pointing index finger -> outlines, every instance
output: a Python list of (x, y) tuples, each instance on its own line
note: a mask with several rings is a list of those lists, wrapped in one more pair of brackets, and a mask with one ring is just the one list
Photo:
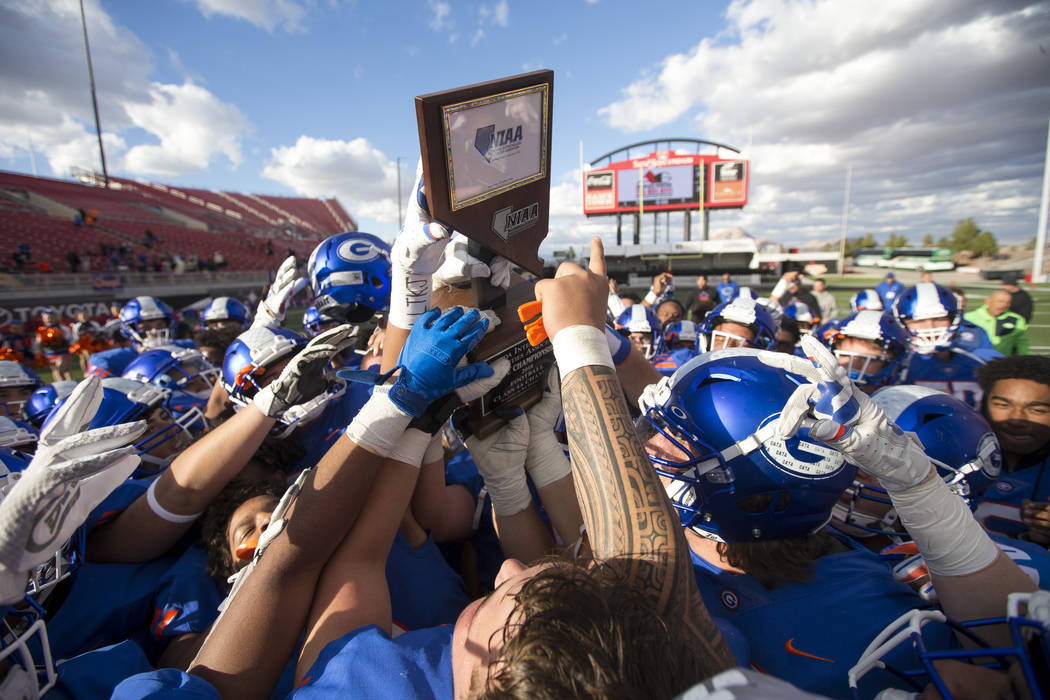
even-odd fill
[(591, 251), (589, 265), (589, 271), (595, 274), (603, 276), (607, 276), (606, 267), (606, 263), (604, 257), (604, 248), (601, 239), (596, 236), (591, 240)]

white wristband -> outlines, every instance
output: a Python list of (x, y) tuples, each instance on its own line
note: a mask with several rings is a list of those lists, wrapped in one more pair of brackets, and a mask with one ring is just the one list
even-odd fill
[(552, 340), (553, 349), (562, 379), (578, 368), (585, 366), (599, 365), (613, 369), (615, 368), (609, 349), (604, 330), (588, 325), (576, 325), (561, 329)]
[(408, 464), (415, 467), (420, 468), (425, 453), (431, 441), (431, 436), (427, 433), (416, 428), (408, 428), (396, 442), (389, 455), (391, 459)]
[(201, 516), (201, 512), (190, 515), (181, 515), (173, 513), (169, 511), (159, 504), (155, 495), (155, 489), (159, 479), (155, 479), (148, 488), (146, 493), (148, 506), (157, 516), (166, 521), (176, 524), (186, 524), (191, 523)]
[(391, 294), (389, 317), (389, 322), (402, 329), (411, 329), (417, 319), (430, 308), (431, 296), (432, 275), (425, 275), (413, 274), (402, 269), (399, 265), (395, 264), (392, 271)]
[(375, 386), (372, 395), (355, 417), (345, 433), (348, 438), (370, 452), (384, 458), (393, 454), (396, 444), (403, 436), (412, 418), (392, 403), (388, 396), (390, 385)]
[(645, 304), (651, 306), (655, 304), (658, 298), (651, 288), (646, 295), (644, 299)]
[(992, 564), (998, 556), (1000, 550), (978, 523), (962, 499), (951, 491), (940, 476), (933, 472), (929, 477), (908, 489), (889, 492), (894, 507), (904, 526), (916, 544), (931, 573), (948, 576), (958, 576), (977, 572)]

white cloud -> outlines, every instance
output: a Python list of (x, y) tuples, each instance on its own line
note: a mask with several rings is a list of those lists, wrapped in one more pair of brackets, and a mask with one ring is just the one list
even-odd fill
[(302, 4), (293, 0), (195, 0), (198, 9), (206, 17), (210, 18), (216, 15), (229, 17), (245, 21), (271, 32), (279, 27), (289, 32), (301, 31), (301, 21), (306, 13)]
[(147, 103), (127, 104), (126, 108), (134, 123), (157, 137), (160, 144), (137, 145), (126, 153), (126, 167), (133, 172), (173, 177), (184, 173), (206, 170), (216, 154), (224, 155), (235, 168), (241, 161), (241, 137), (249, 128), (248, 122), (236, 107), (222, 102), (207, 90), (191, 83), (180, 85), (164, 85), (154, 83), (151, 88), (151, 101)]
[[(820, 229), (835, 230), (841, 210), (846, 163), (854, 163), (850, 233), (881, 229), (916, 232), (930, 226), (944, 236), (957, 219), (973, 216), (981, 225), (1009, 238), (1029, 237), (1035, 224), (1029, 196), (1038, 188), (1050, 90), (1050, 60), (1038, 47), (1050, 32), (1050, 15), (1045, 4), (1000, 3), (988, 1), (891, 0), (863, 7), (831, 0), (734, 0), (725, 12), (726, 27), (719, 35), (702, 39), (688, 51), (671, 54), (622, 89), (620, 97), (597, 111), (606, 124), (629, 133), (690, 127), (699, 136), (741, 146), (753, 137), (751, 201), (744, 211), (723, 214), (750, 223), (754, 235), (787, 238)], [(1018, 197), (1001, 200), (975, 189), (999, 178), (1016, 183)]]
[(492, 7), (492, 23), (497, 26), (506, 27), (509, 25), (509, 6), (507, 0), (501, 0)]
[[(153, 59), (147, 48), (128, 30), (115, 24), (96, 0), (87, 0), (85, 6), (107, 163), (112, 172), (126, 171), (132, 175), (162, 175), (171, 177), (208, 168), (215, 156), (224, 155), (235, 167), (240, 161), (240, 138), (251, 127), (235, 106), (224, 103), (207, 90), (188, 81), (181, 85), (162, 84), (149, 80)], [(54, 175), (67, 177), (73, 167), (100, 169), (96, 134), (82, 43), (79, 7), (75, 2), (23, 0), (0, 3), (0, 90), (7, 98), (0, 103), (0, 153), (8, 157), (24, 154), (29, 147), (46, 158)], [(141, 144), (143, 135), (156, 137), (156, 144)], [(177, 54), (168, 53), (168, 59), (180, 70)]]
[(447, 2), (440, 0), (427, 0), (432, 13), (429, 23), (430, 28), (435, 31), (451, 30), (454, 25), (451, 19), (451, 5)]
[[(359, 138), (349, 141), (320, 139), (303, 135), (291, 146), (283, 146), (271, 149), (271, 157), (262, 172), (263, 176), (284, 184), (303, 196), (314, 197), (338, 197), (356, 217), (361, 216), (388, 223), (397, 221), (397, 164), (365, 139)], [(402, 188), (406, 193), (412, 184), (403, 177)]]

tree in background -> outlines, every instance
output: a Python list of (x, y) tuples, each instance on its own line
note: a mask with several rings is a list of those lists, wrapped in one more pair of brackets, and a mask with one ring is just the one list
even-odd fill
[(861, 249), (878, 247), (879, 245), (872, 233), (868, 232), (863, 236), (846, 240), (845, 251), (845, 256), (850, 256), (856, 251)]
[(922, 240), (922, 246), (928, 248), (933, 247), (935, 242), (932, 234), (927, 233)]
[(998, 244), (993, 234), (988, 231), (982, 231), (971, 217), (958, 222), (952, 232), (950, 238), (942, 238), (937, 245), (950, 248), (955, 252), (967, 251), (977, 256), (994, 254), (998, 252)]
[(906, 236), (902, 234), (891, 234), (887, 240), (886, 247), (893, 248), (905, 248), (909, 246)]

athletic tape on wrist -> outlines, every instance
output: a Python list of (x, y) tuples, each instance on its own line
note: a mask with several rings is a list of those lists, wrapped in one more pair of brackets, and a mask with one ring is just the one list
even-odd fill
[(387, 457), (392, 453), (397, 442), (404, 434), (412, 417), (398, 408), (388, 397), (389, 385), (381, 385), (374, 388), (371, 396), (345, 431), (347, 437), (370, 452), (381, 457)]
[(173, 513), (161, 506), (157, 500), (155, 494), (155, 489), (159, 479), (155, 479), (148, 488), (146, 493), (148, 506), (157, 516), (166, 521), (176, 524), (185, 524), (193, 522), (202, 515), (202, 511), (191, 515), (181, 515)]
[(629, 357), (631, 349), (631, 344), (629, 339), (625, 336), (617, 332), (606, 324), (605, 330), (605, 334), (607, 342), (614, 364), (618, 366)]
[(951, 491), (935, 471), (930, 477), (908, 489), (889, 492), (896, 512), (924, 558), (929, 571), (938, 575), (957, 576), (977, 572), (992, 564), (998, 556), (1000, 550), (978, 523), (962, 499)]
[(554, 353), (562, 378), (580, 367), (598, 365), (614, 369), (615, 367), (603, 330), (590, 325), (575, 325), (560, 330), (552, 340)]
[(423, 275), (413, 274), (404, 270), (395, 263), (392, 276), (391, 300), (389, 315), (389, 322), (402, 329), (411, 329), (417, 319), (430, 308), (431, 300), (432, 275)]
[(388, 457), (420, 469), (424, 455), (431, 441), (431, 434), (415, 428), (408, 428), (396, 442)]
[(655, 304), (658, 298), (651, 288), (645, 296), (644, 301), (647, 305), (651, 306)]

